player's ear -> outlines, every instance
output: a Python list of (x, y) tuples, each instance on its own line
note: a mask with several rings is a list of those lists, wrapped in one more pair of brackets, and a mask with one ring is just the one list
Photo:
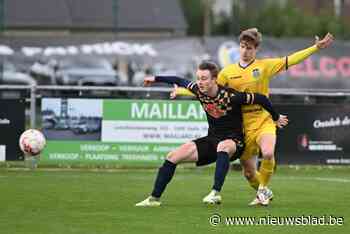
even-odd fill
[(210, 79), (212, 80), (216, 80), (217, 76), (214, 75), (213, 72), (209, 72)]

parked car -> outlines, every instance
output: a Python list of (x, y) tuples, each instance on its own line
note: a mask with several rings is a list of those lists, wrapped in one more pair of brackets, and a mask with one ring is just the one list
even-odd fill
[(89, 118), (88, 120), (87, 118), (87, 123), (88, 131), (91, 132), (100, 132), (101, 130), (101, 118)]
[(72, 129), (73, 133), (78, 134), (85, 134), (89, 132), (88, 124), (84, 121), (81, 121), (77, 123), (76, 124)]
[(66, 85), (82, 85), (105, 86), (113, 86), (118, 85), (118, 74), (113, 68), (111, 64), (108, 60), (102, 59), (66, 59), (59, 62), (58, 68), (56, 74), (56, 78), (57, 84)]
[(56, 60), (54, 59), (45, 60), (43, 59), (39, 59), (31, 66), (29, 70), (30, 74), (36, 81), (39, 85), (56, 85), (56, 75), (57, 67), (58, 65)]
[(64, 118), (58, 118), (58, 120), (55, 125), (54, 128), (57, 130), (65, 130), (69, 129), (68, 119)]
[(2, 68), (0, 76), (0, 83), (3, 84), (22, 85), (35, 85), (36, 83), (36, 81), (29, 75), (25, 73), (18, 71), (14, 65), (12, 63), (8, 62), (5, 61), (2, 65)]
[(45, 129), (50, 129), (54, 128), (57, 122), (58, 122), (55, 114), (54, 111), (50, 110), (43, 110), (42, 113), (42, 128)]

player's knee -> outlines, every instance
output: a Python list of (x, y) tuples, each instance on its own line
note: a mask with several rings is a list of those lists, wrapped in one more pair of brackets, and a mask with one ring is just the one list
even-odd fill
[(252, 180), (255, 176), (255, 172), (248, 170), (247, 170), (243, 172), (244, 175), (247, 180)]
[(230, 140), (226, 140), (222, 141), (218, 144), (217, 149), (218, 152), (225, 152), (229, 154), (229, 155), (233, 155), (235, 153), (236, 149), (236, 147), (234, 143)]
[(178, 161), (177, 156), (176, 158), (176, 153), (173, 151), (172, 151), (168, 153), (166, 157), (166, 161), (167, 160), (173, 163), (177, 163)]
[(263, 147), (261, 150), (262, 156), (264, 159), (271, 160), (274, 158), (274, 148), (272, 147)]
[(166, 159), (171, 162), (175, 164), (179, 164), (180, 163), (184, 160), (184, 156), (180, 154), (176, 151), (172, 151), (168, 153)]
[(188, 143), (183, 144), (180, 149), (174, 150), (168, 153), (166, 157), (167, 160), (173, 163), (177, 164), (184, 160), (186, 160), (189, 155), (196, 150), (196, 145), (190, 142)]

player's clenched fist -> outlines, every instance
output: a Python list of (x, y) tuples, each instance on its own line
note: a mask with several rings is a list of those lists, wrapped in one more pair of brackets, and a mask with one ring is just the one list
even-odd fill
[(153, 83), (155, 82), (155, 77), (153, 76), (146, 76), (144, 79), (144, 86), (149, 86)]
[(315, 36), (315, 42), (316, 46), (320, 49), (322, 49), (326, 48), (330, 46), (334, 40), (334, 36), (330, 33), (327, 33), (327, 34), (324, 38), (320, 40), (318, 36)]
[(178, 85), (174, 84), (174, 88), (173, 89), (170, 93), (170, 97), (171, 99), (175, 99), (177, 97), (177, 93), (176, 92), (178, 88)]
[(278, 121), (277, 119), (276, 124), (278, 128), (282, 128), (286, 126), (287, 124), (288, 126), (288, 117), (285, 115), (280, 115)]

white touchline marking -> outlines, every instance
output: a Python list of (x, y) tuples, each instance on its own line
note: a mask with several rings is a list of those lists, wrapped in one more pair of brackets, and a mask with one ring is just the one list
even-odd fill
[(337, 182), (346, 183), (350, 183), (350, 179), (340, 178), (322, 177), (293, 177), (295, 176), (288, 177), (282, 176), (284, 177), (279, 176), (281, 177), (275, 176), (277, 177), (273, 177), (273, 179), (285, 179), (302, 180), (316, 180), (320, 181)]

